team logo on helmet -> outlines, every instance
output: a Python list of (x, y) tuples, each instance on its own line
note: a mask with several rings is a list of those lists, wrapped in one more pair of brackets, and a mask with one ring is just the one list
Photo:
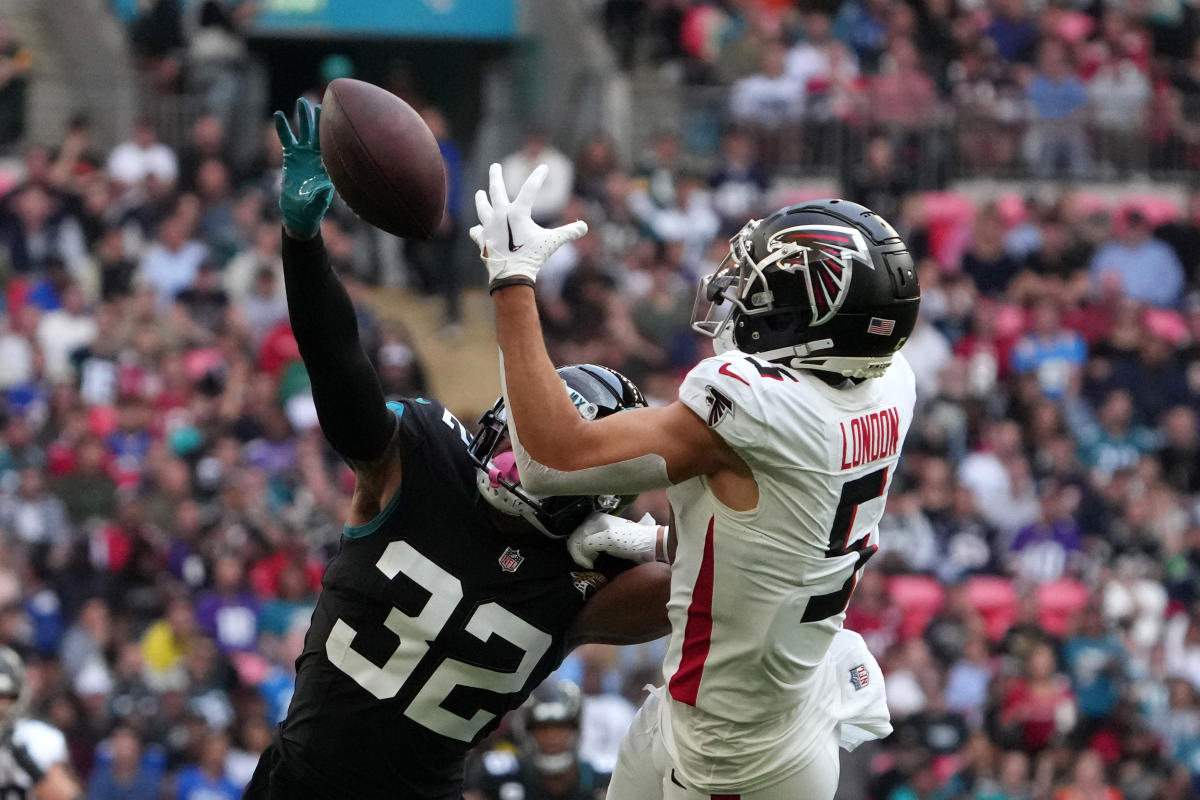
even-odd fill
[(519, 568), (526, 558), (520, 554), (518, 550), (508, 546), (499, 558), (498, 562), (503, 571), (513, 573)]
[(845, 301), (850, 286), (854, 261), (875, 270), (867, 243), (861, 232), (854, 228), (829, 225), (802, 225), (783, 229), (772, 235), (767, 242), (768, 249), (773, 252), (786, 247), (794, 251), (777, 262), (778, 269), (794, 273), (802, 273), (805, 277), (813, 317), (812, 326), (821, 325), (833, 317)]

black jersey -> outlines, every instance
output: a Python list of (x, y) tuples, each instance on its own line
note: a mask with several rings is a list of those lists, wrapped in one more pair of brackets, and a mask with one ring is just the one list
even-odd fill
[(330, 561), (298, 666), (295, 693), (280, 733), (281, 752), (288, 769), (329, 798), (459, 799), (465, 754), (563, 660), (565, 631), (591, 592), (607, 582), (603, 572), (582, 571), (570, 558), (563, 543), (535, 533), (507, 537), (492, 523), (488, 507), (477, 499), (475, 467), (465, 451), (470, 434), (442, 405), (422, 398), (387, 404), (400, 419), (402, 488), (375, 519), (362, 526), (346, 528), (339, 553)]

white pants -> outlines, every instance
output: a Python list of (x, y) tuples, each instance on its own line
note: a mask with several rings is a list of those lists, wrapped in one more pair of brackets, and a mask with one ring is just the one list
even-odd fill
[(731, 795), (712, 795), (689, 788), (684, 780), (676, 774), (663, 743), (659, 720), (661, 699), (658, 693), (653, 693), (645, 701), (621, 745), (617, 766), (612, 776), (607, 795), (607, 800), (833, 800), (837, 789), (840, 772), (839, 738), (832, 731), (822, 750), (804, 767), (775, 784), (746, 793)]

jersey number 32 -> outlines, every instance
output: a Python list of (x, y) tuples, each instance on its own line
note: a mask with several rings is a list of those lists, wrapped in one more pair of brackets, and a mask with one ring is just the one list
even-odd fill
[[(400, 639), (394, 653), (379, 667), (352, 647), (357, 631), (339, 618), (335, 623), (325, 646), (329, 661), (380, 700), (395, 697), (455, 612), (463, 596), (461, 581), (402, 541), (391, 541), (375, 565), (390, 580), (401, 572), (431, 594), (420, 613), (413, 617), (393, 607), (383, 625)], [(551, 644), (553, 638), (492, 601), (477, 607), (464, 626), (466, 632), (484, 644), (495, 635), (523, 651), (515, 672), (499, 672), (451, 659), (444, 660), (429, 677), (405, 710), (405, 716), (428, 729), (451, 738), (469, 742), (497, 715), (481, 708), (468, 719), (443, 708), (442, 703), (457, 686), (476, 687), (503, 694), (520, 691)]]

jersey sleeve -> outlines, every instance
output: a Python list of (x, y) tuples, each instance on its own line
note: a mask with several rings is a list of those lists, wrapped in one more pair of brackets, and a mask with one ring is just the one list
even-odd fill
[(26, 719), (19, 722), (14, 729), (13, 738), (14, 744), (24, 746), (31, 759), (43, 772), (56, 764), (66, 764), (69, 760), (67, 746), (64, 734), (56, 728), (40, 721)]
[(768, 428), (761, 402), (753, 386), (758, 377), (744, 360), (716, 357), (704, 360), (689, 372), (679, 390), (679, 399), (737, 451), (753, 451), (761, 448), (766, 440)]

